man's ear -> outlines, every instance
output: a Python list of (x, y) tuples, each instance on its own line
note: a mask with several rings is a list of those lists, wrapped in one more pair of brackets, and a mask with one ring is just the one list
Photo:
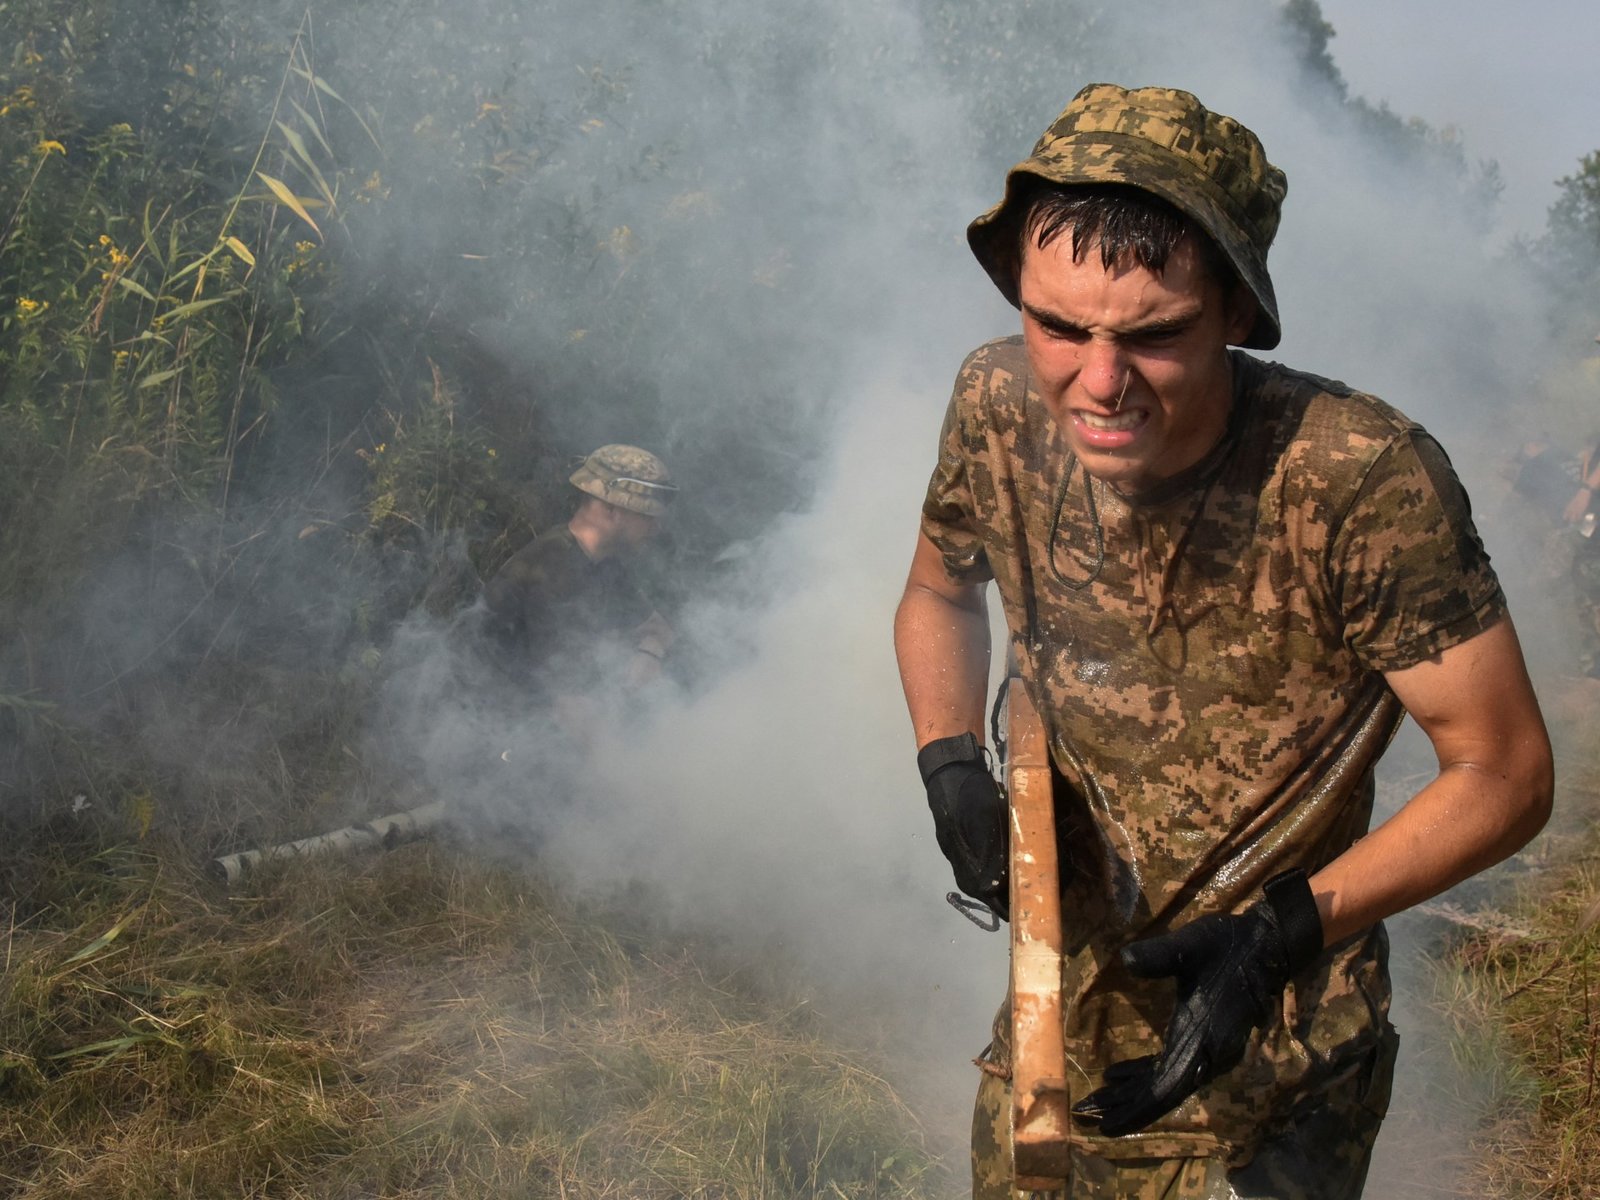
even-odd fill
[(1259, 305), (1253, 293), (1242, 282), (1234, 281), (1225, 293), (1224, 300), (1226, 316), (1226, 340), (1229, 345), (1239, 345), (1248, 337), (1256, 322), (1259, 310)]

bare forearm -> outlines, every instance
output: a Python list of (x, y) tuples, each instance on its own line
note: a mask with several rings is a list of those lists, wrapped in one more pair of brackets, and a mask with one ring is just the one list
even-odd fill
[(1327, 943), (1335, 942), (1442, 891), (1514, 853), (1542, 828), (1549, 815), (1553, 791), (1553, 765), (1550, 744), (1510, 617), (1505, 617), (1482, 633), (1416, 666), (1384, 674), (1386, 681), (1431, 742), (1438, 757), (1439, 774), (1390, 819), (1311, 878)]
[(938, 738), (973, 732), (982, 742), (990, 651), (988, 621), (981, 591), (972, 588), (971, 597), (959, 602), (913, 582), (908, 585), (896, 614), (894, 638), (901, 679), (919, 748)]
[(1325, 943), (1331, 944), (1441, 892), (1513, 854), (1541, 829), (1550, 812), (1551, 781), (1545, 760), (1535, 750), (1507, 769), (1466, 762), (1448, 766), (1401, 810), (1310, 879), (1323, 922)]

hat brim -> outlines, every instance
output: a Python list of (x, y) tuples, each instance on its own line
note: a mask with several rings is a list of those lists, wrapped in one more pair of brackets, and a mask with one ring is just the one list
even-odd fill
[(1227, 198), (1215, 182), (1170, 156), (1152, 153), (1149, 141), (1112, 131), (1081, 133), (1040, 150), (1008, 172), (1004, 199), (972, 222), (966, 231), (970, 248), (999, 290), (1014, 307), (1018, 307), (1015, 208), (1023, 180), (1029, 176), (1060, 185), (1122, 184), (1150, 192), (1176, 207), (1211, 237), (1257, 302), (1257, 317), (1248, 335), (1239, 344), (1247, 348), (1268, 350), (1277, 346), (1282, 336), (1275, 293), (1265, 261), (1246, 232), (1229, 216)]

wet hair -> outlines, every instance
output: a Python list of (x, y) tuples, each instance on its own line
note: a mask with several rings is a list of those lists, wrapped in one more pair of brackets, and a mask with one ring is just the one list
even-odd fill
[(1179, 242), (1187, 234), (1195, 240), (1202, 270), (1227, 292), (1240, 285), (1236, 272), (1208, 234), (1174, 205), (1143, 189), (1121, 184), (1059, 185), (1035, 177), (1023, 179), (1016, 201), (1016, 265), (1019, 270), (1027, 246), (1047, 247), (1070, 231), (1073, 261), (1083, 262), (1091, 245), (1098, 240), (1102, 265), (1107, 269), (1129, 258), (1159, 276)]

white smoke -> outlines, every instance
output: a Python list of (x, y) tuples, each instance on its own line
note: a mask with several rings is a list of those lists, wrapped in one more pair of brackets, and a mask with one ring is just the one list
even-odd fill
[[(708, 694), (659, 712), (645, 737), (617, 738), (600, 757), (597, 810), (563, 832), (564, 858), (587, 878), (646, 877), (683, 911), (745, 936), (762, 954), (781, 949), (838, 1004), (855, 994), (901, 1014), (913, 1053), (959, 1064), (986, 1040), (987, 1015), (1004, 988), (1002, 939), (978, 936), (940, 906), (947, 872), (930, 836), (893, 666), (889, 625), (909, 557), (949, 377), (966, 348), (1016, 322), (960, 247), (961, 224), (1000, 194), (999, 173), (974, 178), (978, 157), (1020, 159), (1029, 146), (983, 147), (958, 98), (897, 110), (902, 160), (922, 169), (937, 154), (940, 171), (909, 170), (900, 183), (855, 175), (863, 162), (846, 129), (810, 149), (837, 160), (859, 207), (833, 243), (809, 249), (870, 280), (879, 305), (849, 328), (827, 329), (815, 352), (844, 362), (845, 401), (834, 467), (812, 510), (772, 534), (761, 554), (771, 599), (750, 630), (757, 653)], [(1081, 85), (1101, 79), (1182, 86), (1255, 128), (1291, 185), (1273, 265), (1286, 329), (1278, 358), (1378, 393), (1427, 424), (1453, 452), (1475, 497), (1500, 493), (1508, 411), (1537, 401), (1528, 385), (1544, 348), (1540, 296), (1518, 263), (1496, 260), (1493, 239), (1451, 190), (1421, 191), (1427, 176), (1403, 169), (1324, 99), (1308, 94), (1265, 4), (1212, 2), (1182, 9), (1137, 4), (1096, 18), (1013, 9), (1018, 38), (1092, 37), (1120, 70), (1070, 69), (1047, 81), (997, 60), (984, 103), (1010, 111), (1026, 103), (1031, 138)], [(913, 45), (870, 79), (840, 73), (814, 81), (818, 126), (828, 124), (836, 98), (866, 86), (908, 96), (937, 84)], [(1484, 513), (1491, 552), (1503, 563), (1515, 606), (1531, 604), (1509, 535)], [(1383, 1150), (1374, 1194), (1403, 1195), (1394, 1152)], [(1404, 1061), (1396, 1109), (1418, 1104), (1430, 1081), (1406, 1082)], [(1418, 952), (1404, 924), (1395, 940), (1403, 979)], [(694, 620), (744, 622), (712, 599)], [(1402, 1026), (1429, 1019), (1403, 996), (1396, 1015)], [(854, 9), (830, 15), (846, 30), (870, 20)], [(921, 245), (906, 233), (931, 222), (935, 229)]]

